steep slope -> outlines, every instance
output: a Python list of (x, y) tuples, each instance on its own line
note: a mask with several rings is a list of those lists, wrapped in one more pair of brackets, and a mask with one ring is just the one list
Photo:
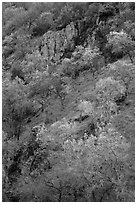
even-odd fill
[(74, 2), (40, 3), (12, 2), (14, 3), (3, 3), (3, 59), (2, 106), (3, 110), (2, 123), (3, 178), (3, 201), (15, 202), (134, 202), (135, 198), (135, 62), (135, 22), (134, 18), (135, 6), (133, 2), (108, 2), (94, 2), (78, 3)]

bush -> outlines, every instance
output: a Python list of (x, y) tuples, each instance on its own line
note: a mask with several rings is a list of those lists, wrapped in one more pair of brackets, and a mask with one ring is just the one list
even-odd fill
[(134, 141), (135, 133), (135, 125), (134, 116), (132, 116), (128, 113), (122, 113), (114, 117), (113, 122), (114, 125), (118, 132), (122, 134), (127, 140), (128, 138), (128, 140), (133, 142)]
[(63, 65), (63, 73), (66, 75), (70, 76), (74, 79), (76, 79), (79, 75), (81, 72), (90, 70), (93, 74), (93, 78), (95, 74), (95, 73), (99, 71), (104, 65), (104, 61), (99, 52), (98, 48), (94, 48), (93, 50), (90, 48), (85, 48), (81, 46), (77, 46), (76, 50), (73, 52), (72, 57), (71, 59), (64, 59), (62, 63)]
[(18, 77), (24, 81), (25, 81), (24, 78), (24, 73), (21, 68), (21, 67), (18, 62), (17, 62), (13, 64), (11, 70), (11, 78), (12, 80), (16, 78), (17, 77)]
[(103, 65), (103, 59), (100, 54), (99, 49), (95, 47), (93, 50), (90, 48), (86, 48), (84, 54), (83, 52), (82, 60), (83, 60), (85, 65), (89, 66), (92, 73), (93, 73), (93, 78), (94, 76), (96, 71), (97, 72), (99, 71), (102, 66), (103, 68), (104, 63)]
[(96, 84), (96, 86), (95, 91), (98, 97), (98, 100), (103, 101), (115, 101), (116, 98), (120, 97), (125, 94), (126, 89), (124, 85), (123, 85), (118, 81), (115, 80), (111, 77), (106, 77), (108, 78), (100, 79)]
[(131, 37), (127, 35), (128, 34), (123, 31), (119, 32), (110, 32), (110, 34), (106, 37), (108, 38), (108, 42), (107, 46), (111, 46), (112, 48), (112, 53), (118, 54), (118, 55), (122, 54), (124, 55), (128, 55), (132, 63), (134, 62), (135, 47), (135, 43), (136, 42), (132, 41)]
[(95, 93), (97, 98), (98, 104), (97, 110), (95, 116), (96, 119), (101, 125), (102, 121), (105, 126), (110, 122), (112, 116), (117, 114), (118, 112), (118, 107), (116, 102), (119, 98), (120, 100), (122, 96), (125, 96), (126, 89), (124, 85), (123, 85), (118, 81), (114, 80), (112, 77), (108, 77), (106, 78), (100, 79), (96, 84), (95, 90), (94, 93)]
[(35, 24), (36, 24), (32, 30), (32, 34), (30, 34), (34, 37), (36, 37), (41, 36), (45, 33), (50, 29), (52, 24), (53, 24), (52, 14), (49, 12), (50, 13), (46, 12), (43, 12), (38, 19), (37, 19)]

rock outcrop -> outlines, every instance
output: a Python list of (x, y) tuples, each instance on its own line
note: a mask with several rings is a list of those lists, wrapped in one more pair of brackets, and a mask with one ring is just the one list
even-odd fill
[(44, 57), (48, 61), (56, 62), (59, 61), (65, 52), (67, 49), (67, 51), (71, 51), (74, 49), (75, 45), (75, 39), (76, 39), (78, 35), (78, 31), (75, 26), (73, 22), (72, 22), (63, 29), (59, 31), (53, 32), (55, 31), (48, 31), (48, 32), (44, 34), (43, 38), (42, 47), (41, 51)]

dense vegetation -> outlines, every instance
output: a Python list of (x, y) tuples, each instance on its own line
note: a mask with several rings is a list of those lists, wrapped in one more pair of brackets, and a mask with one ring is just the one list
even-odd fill
[[(2, 41), (2, 59), (3, 63), (2, 70), (2, 109), (3, 175), (3, 202), (106, 202), (135, 202), (135, 169), (134, 165), (135, 115), (134, 105), (135, 101), (135, 69), (134, 61), (135, 49), (135, 2), (125, 2), (99, 3), (93, 2), (49, 2), (45, 3), (13, 2), (3, 2), (2, 7), (3, 26)], [(74, 41), (73, 49), (68, 48), (58, 63), (49, 62), (41, 52), (41, 45), (44, 34), (49, 31), (58, 32), (73, 22), (78, 30), (78, 34)]]

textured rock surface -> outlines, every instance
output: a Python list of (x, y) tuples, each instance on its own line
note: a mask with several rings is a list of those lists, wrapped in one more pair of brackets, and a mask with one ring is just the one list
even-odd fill
[(59, 61), (66, 49), (69, 50), (73, 49), (75, 45), (75, 38), (76, 38), (78, 34), (78, 30), (75, 27), (73, 23), (70, 23), (72, 24), (65, 26), (67, 27), (61, 30), (56, 32), (50, 31), (49, 31), (42, 37), (44, 38), (42, 43), (43, 47), (41, 51), (46, 59), (55, 62)]

